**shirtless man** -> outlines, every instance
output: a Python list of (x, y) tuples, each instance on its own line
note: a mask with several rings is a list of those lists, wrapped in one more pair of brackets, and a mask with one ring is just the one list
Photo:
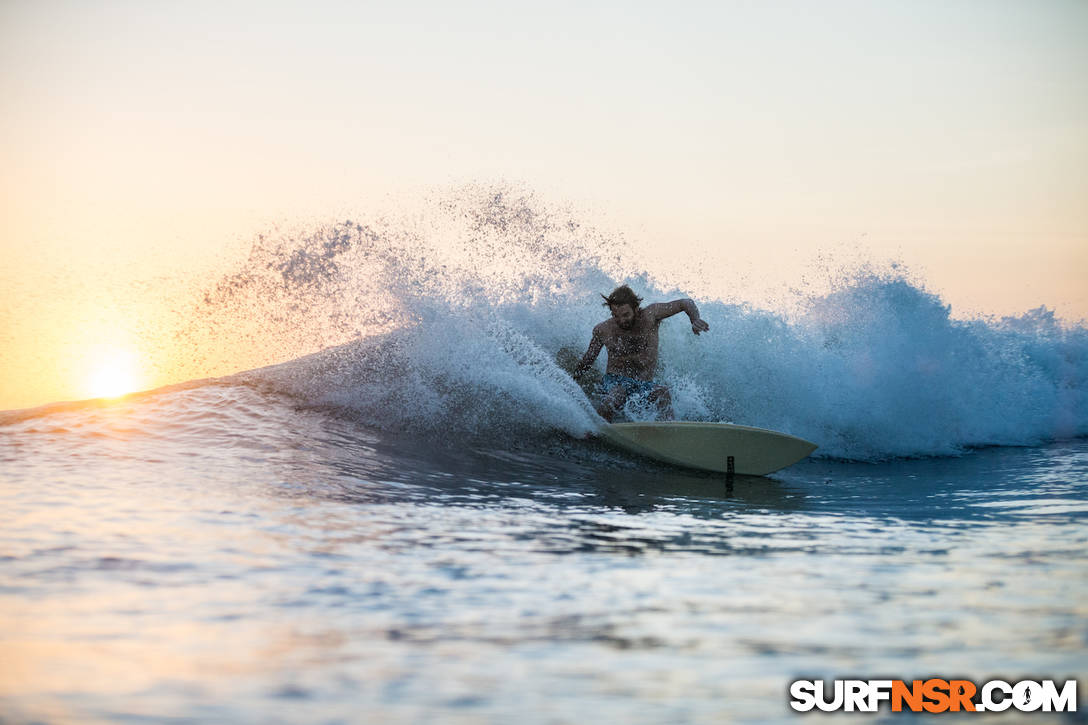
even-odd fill
[(682, 299), (640, 307), (641, 300), (627, 285), (619, 287), (604, 299), (611, 312), (611, 318), (595, 326), (589, 348), (575, 369), (574, 375), (577, 379), (593, 364), (604, 346), (608, 351), (606, 372), (601, 387), (604, 396), (597, 410), (602, 417), (611, 421), (630, 395), (648, 395), (649, 400), (657, 405), (661, 419), (672, 419), (671, 397), (667, 387), (653, 380), (658, 358), (658, 328), (662, 320), (683, 311), (689, 316), (693, 333), (697, 335), (708, 330), (710, 326), (701, 319), (698, 309), (692, 299)]

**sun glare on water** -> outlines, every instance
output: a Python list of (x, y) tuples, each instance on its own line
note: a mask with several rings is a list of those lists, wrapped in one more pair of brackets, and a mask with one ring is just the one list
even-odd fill
[(88, 375), (85, 387), (86, 395), (96, 398), (116, 398), (139, 389), (143, 381), (138, 368), (136, 355), (130, 350), (113, 349), (99, 351), (89, 359)]

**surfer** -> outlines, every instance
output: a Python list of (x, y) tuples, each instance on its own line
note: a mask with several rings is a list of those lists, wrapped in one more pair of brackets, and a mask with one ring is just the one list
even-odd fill
[(667, 387), (653, 379), (657, 367), (658, 351), (658, 327), (662, 320), (684, 311), (689, 317), (693, 333), (697, 335), (708, 330), (709, 326), (700, 316), (697, 306), (691, 299), (681, 299), (639, 307), (642, 300), (626, 284), (617, 288), (608, 296), (601, 295), (612, 316), (594, 327), (588, 349), (575, 368), (574, 376), (577, 380), (592, 366), (604, 346), (608, 351), (606, 372), (600, 386), (601, 400), (597, 407), (598, 413), (609, 422), (621, 410), (629, 396), (641, 395), (657, 406), (661, 420), (673, 419), (670, 393)]

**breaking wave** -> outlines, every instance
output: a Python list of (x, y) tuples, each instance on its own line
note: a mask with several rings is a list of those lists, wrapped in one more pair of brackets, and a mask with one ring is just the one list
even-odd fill
[[(530, 193), (476, 186), (433, 204), (427, 215), (368, 223), (348, 221), (258, 240), (244, 268), (226, 277), (202, 300), (200, 330), (246, 345), (257, 358), (290, 360), (243, 374), (245, 381), (291, 395), (303, 405), (335, 408), (381, 430), (433, 434), (450, 439), (485, 438), (498, 445), (558, 431), (581, 437), (600, 423), (587, 396), (556, 361), (561, 349), (584, 351), (593, 325), (605, 317), (598, 294), (628, 282), (649, 301), (687, 296), (655, 278), (625, 251), (628, 246), (578, 222), (575, 213), (543, 207)], [(734, 422), (785, 431), (818, 442), (820, 455), (862, 460), (952, 454), (977, 445), (1028, 445), (1088, 433), (1088, 330), (1063, 324), (1044, 307), (1015, 318), (956, 320), (947, 304), (902, 270), (892, 267), (845, 275), (830, 292), (810, 296), (791, 314), (720, 299), (696, 299), (711, 333), (695, 337), (681, 315), (662, 324), (660, 379), (670, 386), (679, 419)]]

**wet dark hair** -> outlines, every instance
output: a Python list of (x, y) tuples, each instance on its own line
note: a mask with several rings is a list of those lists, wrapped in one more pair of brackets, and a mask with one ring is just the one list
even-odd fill
[(604, 300), (603, 306), (613, 306), (630, 305), (633, 311), (638, 311), (642, 298), (637, 296), (627, 285), (618, 286), (609, 296), (601, 295)]

